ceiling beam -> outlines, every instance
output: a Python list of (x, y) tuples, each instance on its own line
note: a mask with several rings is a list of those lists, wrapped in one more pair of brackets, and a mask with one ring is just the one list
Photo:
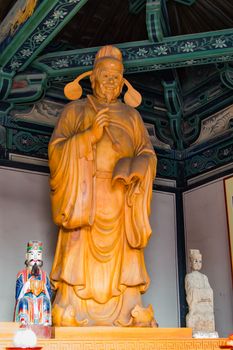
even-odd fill
[[(126, 73), (134, 73), (167, 69), (197, 65), (225, 62), (233, 60), (233, 28), (225, 30), (188, 35), (167, 37), (161, 42), (152, 43), (148, 41), (133, 42), (116, 45), (122, 50), (125, 69)], [(99, 48), (94, 47), (92, 48), (51, 53), (41, 56), (33, 62), (32, 66), (47, 73), (48, 77), (60, 80), (65, 77), (69, 77), (77, 75), (84, 71), (92, 69), (95, 55)]]
[(146, 7), (146, 22), (148, 37), (149, 41), (153, 42), (162, 41), (163, 37), (163, 31), (161, 21), (162, 23), (162, 3), (161, 5), (162, 0), (147, 0)]
[[(24, 23), (17, 23), (17, 16), (19, 14), (11, 11), (4, 21), (4, 27), (8, 22), (12, 23), (6, 38), (0, 45), (3, 45), (7, 38), (7, 45), (3, 50), (3, 47), (1, 48), (2, 52), (0, 58), (0, 65), (2, 69), (7, 72), (19, 72), (25, 70), (25, 69), (51, 41), (65, 25), (81, 8), (88, 0), (52, 0), (46, 1), (46, 0), (39, 3), (30, 17), (24, 19)], [(4, 29), (1, 24), (0, 31)], [(17, 29), (13, 29), (17, 26)]]
[[(134, 14), (138, 14), (144, 7), (146, 5), (146, 1), (148, 0), (129, 0), (129, 8), (130, 12)], [(173, 0), (176, 2), (180, 3), (184, 5), (190, 6), (197, 1), (195, 0)]]
[(138, 14), (144, 7), (146, 2), (146, 0), (129, 0), (129, 9), (130, 13), (134, 14)]
[(182, 4), (190, 6), (196, 2), (196, 0), (173, 0), (175, 1)]

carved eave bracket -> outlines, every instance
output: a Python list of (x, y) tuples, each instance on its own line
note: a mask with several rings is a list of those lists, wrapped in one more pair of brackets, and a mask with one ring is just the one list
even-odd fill
[(10, 89), (7, 101), (17, 103), (22, 103), (34, 102), (38, 100), (45, 94), (47, 87), (47, 75), (44, 73), (33, 73), (29, 74), (19, 74), (14, 77), (12, 84), (11, 91)]
[(218, 65), (217, 68), (219, 69), (220, 73), (220, 78), (222, 83), (228, 88), (232, 90), (233, 88), (233, 67), (229, 64), (231, 63), (226, 63), (222, 65)]
[(195, 117), (195, 123), (193, 123), (191, 119), (184, 121), (183, 110), (183, 104), (182, 95), (179, 89), (177, 79), (172, 81), (161, 81), (164, 88), (164, 98), (167, 109), (167, 118), (168, 116), (170, 130), (174, 145), (177, 150), (183, 150), (186, 148), (198, 137), (200, 130), (199, 116), (197, 114)]
[(179, 150), (184, 148), (183, 142), (182, 129), (181, 130), (182, 115), (181, 104), (180, 95), (178, 89), (178, 85), (176, 80), (175, 80), (171, 82), (167, 82), (163, 81), (162, 84), (164, 88), (164, 95), (165, 103), (167, 107), (167, 115), (169, 119), (169, 123), (171, 132), (174, 142), (175, 145)]
[(233, 104), (217, 113), (214, 114), (205, 119), (201, 122), (201, 129), (200, 134), (198, 138), (192, 145), (192, 146), (197, 145), (220, 136), (230, 129), (233, 125), (230, 125), (231, 120), (233, 120)]
[(10, 91), (12, 86), (12, 82), (14, 74), (13, 72), (6, 72), (2, 70), (0, 70), (0, 101), (3, 100), (3, 101), (6, 100)]

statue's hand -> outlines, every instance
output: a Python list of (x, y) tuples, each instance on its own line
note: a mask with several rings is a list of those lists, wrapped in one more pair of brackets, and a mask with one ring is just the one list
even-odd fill
[(109, 108), (103, 108), (105, 109), (101, 109), (97, 114), (94, 120), (91, 130), (94, 139), (94, 143), (98, 142), (102, 137), (103, 133), (103, 129), (109, 125), (109, 116), (106, 114), (109, 110)]

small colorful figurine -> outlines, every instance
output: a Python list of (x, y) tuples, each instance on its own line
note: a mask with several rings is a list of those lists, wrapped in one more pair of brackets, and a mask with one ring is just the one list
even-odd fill
[(27, 245), (26, 261), (25, 262), (26, 268), (22, 270), (17, 274), (16, 289), (15, 299), (16, 298), (14, 321), (19, 322), (23, 325), (27, 325), (31, 324), (48, 326), (51, 325), (51, 291), (50, 282), (46, 272), (41, 269), (43, 264), (42, 255), (42, 242), (38, 241), (29, 241)]

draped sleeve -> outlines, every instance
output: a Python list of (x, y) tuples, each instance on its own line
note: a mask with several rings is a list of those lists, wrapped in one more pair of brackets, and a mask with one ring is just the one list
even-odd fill
[[(143, 169), (144, 169), (142, 179), (136, 186), (134, 184), (134, 189), (131, 200), (127, 200), (126, 209), (127, 214), (126, 217), (126, 233), (128, 242), (131, 247), (134, 248), (140, 249), (145, 247), (151, 234), (151, 228), (149, 220), (153, 181), (156, 174), (157, 159), (152, 145), (147, 131), (144, 125), (140, 115), (136, 110), (134, 110), (133, 117), (134, 148), (134, 162), (140, 164), (137, 159), (141, 157), (144, 164)], [(142, 167), (136, 170), (141, 174), (142, 170)]]
[(65, 107), (51, 138), (49, 146), (49, 158), (50, 176), (51, 198), (53, 220), (57, 225), (66, 229), (74, 229), (83, 226), (92, 224), (94, 215), (93, 200), (93, 183), (94, 161), (94, 147), (90, 128), (84, 128), (85, 104), (85, 100), (83, 101), (76, 101), (69, 104)]
[(16, 285), (15, 298), (17, 302), (19, 297), (19, 296), (24, 284), (23, 277), (23, 273), (22, 275), (21, 270), (17, 275)]

